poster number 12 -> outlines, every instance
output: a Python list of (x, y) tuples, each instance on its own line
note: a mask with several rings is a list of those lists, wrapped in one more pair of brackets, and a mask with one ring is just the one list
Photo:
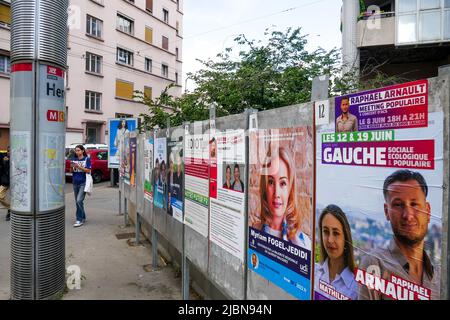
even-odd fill
[(316, 125), (324, 125), (329, 123), (329, 103), (328, 99), (323, 101), (319, 101), (315, 103), (316, 111)]

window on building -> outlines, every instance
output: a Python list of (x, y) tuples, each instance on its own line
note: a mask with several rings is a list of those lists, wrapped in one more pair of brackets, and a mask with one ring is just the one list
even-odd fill
[(153, 0), (146, 0), (146, 10), (150, 12), (153, 12)]
[(101, 111), (101, 100), (102, 94), (98, 92), (88, 91), (86, 91), (85, 98), (85, 108), (86, 110), (95, 111)]
[(176, 34), (179, 35), (179, 30), (180, 24), (179, 26), (179, 21), (176, 21)]
[(417, 1), (405, 0), (396, 0), (398, 1), (397, 4), (398, 11), (399, 13), (412, 12), (417, 10)]
[(116, 80), (116, 97), (129, 100), (133, 100), (134, 86), (135, 85), (131, 82), (120, 80)]
[(449, 38), (450, 40), (450, 10), (446, 10), (444, 13), (444, 39), (448, 40)]
[(440, 8), (440, 4), (441, 0), (420, 0), (420, 9), (423, 10), (434, 9), (438, 9)]
[(432, 11), (428, 12), (420, 12), (419, 29), (419, 41), (433, 41), (440, 40), (441, 36), (441, 29), (440, 31), (441, 23), (441, 16), (442, 16), (440, 11)]
[(179, 83), (178, 79), (179, 81), (178, 76), (178, 72), (176, 72), (175, 75), (175, 83), (178, 84)]
[(450, 0), (396, 0), (396, 25), (397, 36), (396, 43), (400, 45), (403, 44), (410, 44), (430, 42), (438, 42), (450, 40)]
[(164, 22), (169, 23), (169, 11), (167, 9), (163, 9), (163, 18)]
[(179, 48), (176, 48), (175, 52), (176, 56), (176, 59), (179, 60)]
[(153, 29), (149, 27), (146, 27), (145, 30), (145, 41), (149, 43), (153, 43)]
[(9, 56), (1, 55), (0, 56), (0, 73), (5, 74), (9, 74), (10, 72), (10, 60)]
[(134, 35), (134, 24), (133, 20), (126, 17), (120, 14), (117, 14), (117, 29), (121, 31), (132, 35), (133, 33)]
[(9, 28), (11, 23), (11, 9), (9, 5), (3, 4), (0, 3), (0, 26), (6, 27)]
[(102, 21), (96, 18), (89, 15), (87, 15), (87, 23), (86, 32), (90, 35), (98, 38), (102, 38)]
[(162, 64), (162, 76), (166, 78), (168, 78), (169, 73), (169, 69), (168, 65), (164, 64)]
[(148, 58), (145, 58), (145, 69), (146, 71), (151, 73), (152, 71), (152, 59)]
[(98, 55), (91, 53), (87, 52), (86, 55), (86, 71), (92, 72), (94, 73), (101, 74), (102, 72), (101, 68), (102, 62), (102, 57)]
[(162, 37), (162, 48), (166, 50), (169, 50), (169, 39), (167, 37), (163, 36)]
[(121, 48), (117, 48), (117, 62), (124, 64), (126, 64), (132, 66), (133, 64), (133, 53), (127, 50)]
[(133, 118), (133, 115), (131, 114), (115, 113), (115, 118)]
[(409, 15), (403, 15), (398, 17), (398, 27), (397, 25), (398, 41), (400, 43), (409, 43), (417, 41), (416, 26), (416, 16), (415, 14), (411, 15), (407, 14)]
[(145, 86), (144, 89), (144, 96), (149, 99), (152, 99), (152, 87), (149, 87)]

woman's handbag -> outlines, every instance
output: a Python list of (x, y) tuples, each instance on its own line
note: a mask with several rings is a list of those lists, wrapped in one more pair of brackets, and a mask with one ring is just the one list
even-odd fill
[(88, 195), (92, 195), (91, 194), (93, 190), (93, 180), (91, 174), (87, 173), (86, 176), (86, 182), (84, 190)]

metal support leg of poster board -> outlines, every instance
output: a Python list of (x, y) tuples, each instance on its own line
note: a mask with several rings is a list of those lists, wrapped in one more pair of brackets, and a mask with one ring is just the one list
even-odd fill
[(125, 196), (124, 203), (124, 225), (127, 226), (128, 226), (128, 202), (126, 197)]
[(189, 286), (190, 281), (189, 276), (190, 278), (189, 271), (189, 263), (188, 259), (186, 255), (185, 244), (185, 227), (183, 224), (183, 233), (182, 254), (182, 296), (183, 300), (189, 300), (189, 292), (190, 284)]
[(110, 169), (110, 187), (114, 187), (115, 185), (115, 178), (114, 169)]
[(138, 211), (137, 213), (136, 211), (135, 233), (135, 245), (139, 245), (140, 243), (140, 237), (141, 223), (141, 219)]
[(120, 190), (119, 191), (119, 210), (118, 214), (121, 215), (122, 215), (122, 194)]
[(153, 268), (156, 269), (158, 268), (158, 235), (156, 230), (153, 226), (152, 228), (152, 260)]

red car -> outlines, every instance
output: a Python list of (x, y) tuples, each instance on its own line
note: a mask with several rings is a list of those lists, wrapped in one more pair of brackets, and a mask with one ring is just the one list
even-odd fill
[[(92, 150), (87, 149), (88, 156), (90, 156), (91, 160), (91, 172), (94, 183), (98, 183), (104, 180), (110, 180), (110, 171), (108, 168), (108, 150), (102, 149), (90, 149)], [(74, 153), (72, 149), (67, 155), (66, 158), (65, 175), (71, 179), (72, 175), (70, 171), (70, 159), (74, 157)]]

